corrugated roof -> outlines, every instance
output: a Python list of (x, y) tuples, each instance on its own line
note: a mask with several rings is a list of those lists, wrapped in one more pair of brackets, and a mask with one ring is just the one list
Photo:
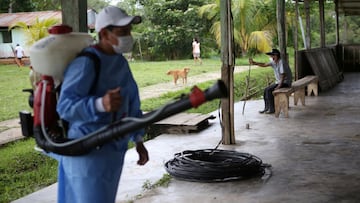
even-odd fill
[(61, 23), (62, 17), (61, 11), (41, 11), (39, 12), (29, 12), (9, 13), (0, 13), (0, 27), (8, 27), (17, 22), (24, 22), (28, 25), (32, 25), (35, 21), (37, 17), (40, 20), (52, 18), (59, 19)]

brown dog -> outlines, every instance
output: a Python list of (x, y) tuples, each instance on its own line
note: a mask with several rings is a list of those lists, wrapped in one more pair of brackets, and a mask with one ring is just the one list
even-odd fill
[(187, 75), (190, 70), (190, 68), (186, 67), (182, 68), (184, 69), (174, 70), (169, 70), (167, 73), (167, 75), (173, 75), (174, 80), (174, 84), (177, 85), (177, 80), (178, 80), (180, 76), (182, 79), (183, 84), (186, 84), (187, 82)]

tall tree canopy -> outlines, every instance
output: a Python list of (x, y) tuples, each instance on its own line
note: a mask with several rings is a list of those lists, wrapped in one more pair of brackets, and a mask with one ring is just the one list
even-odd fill
[(21, 12), (25, 12), (34, 11), (35, 8), (32, 2), (31, 1), (17, 0), (1, 0), (0, 3), (0, 13), (10, 13)]
[[(0, 13), (6, 13), (11, 12), (13, 13), (20, 12), (45, 11), (52, 10), (60, 10), (61, 8), (61, 0), (1, 0), (0, 3)], [(111, 0), (87, 0), (88, 8), (91, 8), (97, 11), (98, 11), (107, 6), (110, 5)], [(132, 1), (137, 2), (134, 0), (129, 0)]]
[(26, 23), (22, 22), (18, 22), (14, 24), (9, 27), (9, 30), (15, 28), (19, 28), (23, 30), (24, 30), (26, 37), (26, 45), (29, 46), (30, 46), (37, 41), (49, 35), (48, 33), (48, 29), (52, 26), (59, 23), (58, 19), (50, 18), (49, 19), (45, 19), (41, 20), (37, 19), (36, 20), (29, 28)]
[[(133, 27), (133, 34), (137, 43), (134, 47), (134, 52), (137, 56), (138, 52), (147, 59), (161, 60), (162, 59), (174, 59), (191, 58), (191, 42), (194, 37), (199, 37), (201, 44), (202, 56), (207, 56), (219, 54), (220, 42), (220, 0), (118, 0), (117, 6), (124, 8), (131, 15), (140, 15), (144, 18), (142, 23)], [(249, 52), (265, 52), (278, 45), (276, 27), (276, 0), (232, 0), (232, 13), (234, 25), (234, 35), (236, 52), (236, 56), (245, 55)], [(50, 10), (57, 10), (61, 9), (61, 0), (0, 0), (0, 13), (15, 12), (24, 12)], [(343, 15), (340, 19), (340, 25), (341, 42), (355, 43), (360, 41), (359, 33), (358, 18), (345, 17)], [(298, 33), (293, 33), (296, 20), (294, 14), (294, 1), (286, 1), (286, 17), (287, 45), (290, 46), (294, 43), (294, 37), (300, 38), (298, 46), (301, 47), (301, 28)], [(326, 41), (328, 44), (335, 43), (336, 31), (335, 33), (334, 10), (334, 3), (325, 3), (325, 17)], [(315, 46), (320, 45), (318, 1), (311, 1), (311, 24), (311, 43)], [(87, 0), (88, 7), (98, 11), (107, 6), (113, 1), (109, 0)], [(300, 4), (299, 11), (303, 19), (305, 14), (303, 4)]]
[[(261, 52), (265, 52), (270, 50), (272, 46), (272, 40), (276, 33), (276, 6), (275, 1), (261, 0), (255, 0), (251, 1), (245, 0), (232, 0), (232, 13), (234, 25), (234, 39), (237, 46), (237, 52), (241, 52), (244, 56), (249, 50), (254, 49)], [(205, 17), (213, 22), (213, 24), (210, 30), (214, 35), (219, 46), (221, 41), (220, 16), (220, 0), (215, 0), (214, 2), (201, 7), (199, 11), (200, 15)]]
[(143, 31), (142, 39), (148, 55), (153, 59), (169, 59), (190, 58), (192, 54), (192, 49), (191, 44), (194, 37), (199, 37), (203, 49), (212, 42), (201, 41), (205, 38), (206, 40), (209, 26), (209, 22), (201, 18), (198, 14), (198, 7), (204, 4), (205, 0), (142, 0), (140, 2), (144, 9), (144, 23), (146, 26)]
[(88, 8), (93, 9), (96, 11), (100, 11), (103, 8), (109, 5), (110, 5), (111, 0), (87, 0)]

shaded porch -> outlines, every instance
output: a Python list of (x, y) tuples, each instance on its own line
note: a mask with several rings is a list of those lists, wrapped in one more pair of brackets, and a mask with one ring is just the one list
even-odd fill
[[(161, 187), (148, 191), (143, 191), (144, 183), (154, 183), (163, 177), (165, 173), (164, 163), (173, 158), (174, 154), (186, 150), (210, 149), (215, 147), (221, 139), (221, 128), (218, 118), (212, 122), (210, 127), (198, 134), (163, 134), (145, 143), (150, 153), (150, 162), (146, 165), (141, 167), (136, 165), (137, 155), (134, 149), (129, 150), (126, 156), (124, 169), (117, 195), (117, 202), (175, 202), (179, 203), (196, 202), (259, 202), (263, 203), (272, 202), (358, 202), (360, 198), (360, 161), (356, 158), (360, 152), (360, 86), (359, 81), (360, 73), (345, 73), (343, 81), (330, 90), (322, 93), (317, 97), (306, 97), (306, 106), (294, 106), (291, 97), (289, 118), (282, 118), (275, 119), (273, 115), (260, 115), (257, 111), (263, 107), (263, 100), (247, 101), (244, 115), (241, 114), (243, 102), (235, 103), (235, 123), (236, 145), (220, 145), (220, 149), (234, 150), (248, 153), (258, 156), (264, 162), (272, 165), (272, 176), (241, 181), (216, 183), (209, 183), (189, 182), (172, 179), (168, 187)], [(15, 201), (16, 203), (29, 202), (56, 202), (56, 184), (46, 188)], [(218, 111), (211, 113), (218, 117)], [(250, 128), (246, 130), (246, 123)]]

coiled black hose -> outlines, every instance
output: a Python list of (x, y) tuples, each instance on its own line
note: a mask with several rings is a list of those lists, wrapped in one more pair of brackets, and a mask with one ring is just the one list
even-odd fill
[(176, 153), (174, 158), (165, 163), (165, 167), (167, 172), (174, 177), (183, 180), (198, 182), (221, 182), (245, 179), (262, 176), (265, 174), (265, 169), (271, 166), (268, 164), (264, 164), (261, 159), (251, 154), (228, 150), (210, 149), (204, 149), (202, 150), (187, 150), (180, 153)]

